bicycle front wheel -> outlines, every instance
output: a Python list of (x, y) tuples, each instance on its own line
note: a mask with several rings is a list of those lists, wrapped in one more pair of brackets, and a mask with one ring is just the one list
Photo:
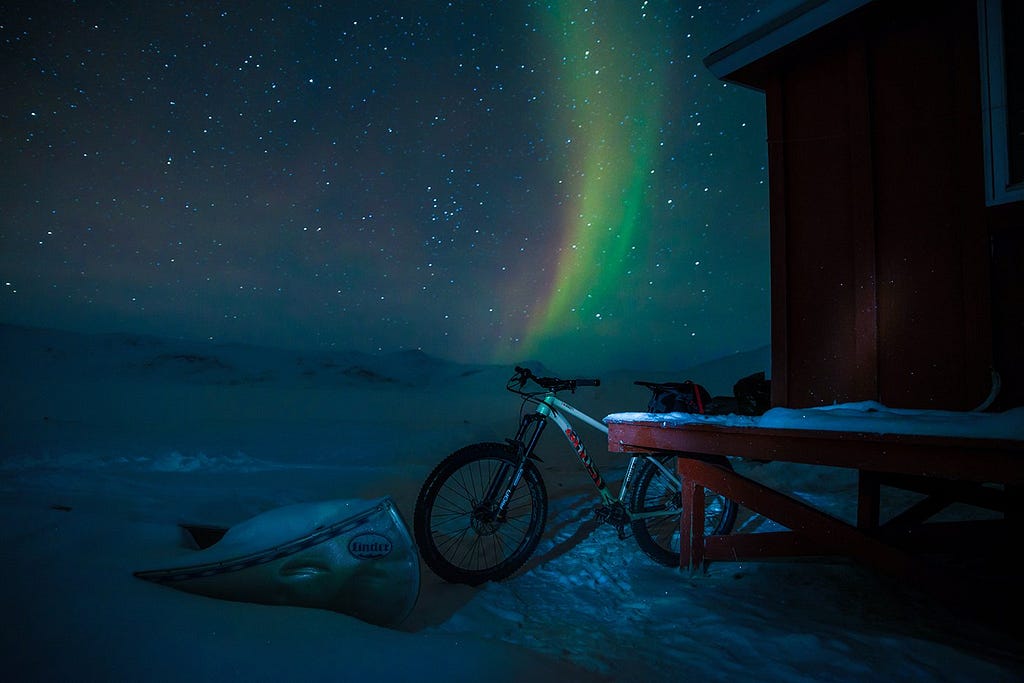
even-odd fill
[(516, 469), (516, 459), (512, 446), (495, 443), (482, 443), (465, 447), (450, 455), (433, 470), (421, 489), (414, 512), (414, 531), (420, 553), (427, 565), (439, 576), (448, 582), (478, 585), (486, 581), (507, 578), (524, 564), (538, 545), (546, 522), (547, 493), (539, 471), (532, 461), (526, 460), (521, 481), (513, 492), (503, 517), (497, 513), (498, 505)]
[[(653, 457), (646, 460), (638, 474), (632, 493), (630, 509), (631, 513), (649, 515), (635, 518), (631, 526), (637, 544), (654, 561), (667, 566), (679, 566), (680, 556), (680, 542), (681, 486), (675, 470), (675, 458), (671, 456), (657, 456), (664, 469), (659, 467), (652, 461)], [(732, 530), (737, 512), (736, 502), (705, 488), (705, 535), (726, 534)], [(733, 468), (724, 456), (717, 464), (728, 469)]]

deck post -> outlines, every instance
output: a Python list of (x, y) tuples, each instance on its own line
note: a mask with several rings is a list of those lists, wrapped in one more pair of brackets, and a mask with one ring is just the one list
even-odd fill
[(682, 513), (680, 517), (680, 568), (692, 572), (697, 571), (704, 563), (704, 530), (705, 502), (704, 487), (688, 477), (681, 477), (681, 505)]

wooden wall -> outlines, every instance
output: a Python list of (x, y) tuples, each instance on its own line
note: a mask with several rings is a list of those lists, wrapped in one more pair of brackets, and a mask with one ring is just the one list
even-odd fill
[[(1020, 204), (994, 210), (985, 208), (976, 6), (973, 0), (943, 2), (893, 1), (872, 4), (735, 74), (737, 80), (766, 91), (772, 243), (773, 404), (798, 407), (870, 399), (896, 407), (971, 409), (988, 395), (993, 366), (1004, 375), (1003, 406), (1022, 403), (1021, 243), (1023, 209)], [(1004, 251), (993, 257), (993, 245)]]

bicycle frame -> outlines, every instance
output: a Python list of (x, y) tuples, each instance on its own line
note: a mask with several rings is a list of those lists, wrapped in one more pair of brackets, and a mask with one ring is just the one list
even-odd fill
[[(631, 457), (617, 495), (612, 493), (602, 476), (599, 468), (587, 452), (584, 442), (568, 419), (567, 414), (579, 419), (604, 434), (608, 433), (607, 426), (556, 396), (552, 391), (540, 399), (533, 399), (537, 406), (534, 412), (524, 415), (513, 443), (519, 448), (520, 461), (516, 472), (499, 505), (499, 514), (503, 514), (508, 501), (519, 482), (526, 459), (531, 456), (549, 420), (554, 422), (567, 440), (595, 485), (605, 505), (622, 504), (629, 520), (658, 516), (679, 515), (677, 511), (641, 513), (631, 513), (625, 505), (626, 500), (637, 465), (642, 460), (648, 460), (670, 477), (670, 481), (677, 481), (677, 475), (658, 459), (646, 454), (636, 454)], [(504, 477), (495, 477), (495, 482), (501, 481)]]

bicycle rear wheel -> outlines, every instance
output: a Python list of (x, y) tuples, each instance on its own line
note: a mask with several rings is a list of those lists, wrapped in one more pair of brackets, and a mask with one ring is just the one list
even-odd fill
[[(681, 511), (680, 486), (675, 470), (675, 458), (671, 456), (658, 456), (659, 460), (672, 475), (668, 474), (648, 459), (641, 467), (631, 496), (630, 513), (651, 513), (664, 512), (668, 514), (635, 519), (630, 525), (638, 546), (654, 561), (667, 566), (679, 566), (680, 550), (680, 515)], [(705, 488), (705, 522), (704, 533), (708, 535), (729, 533), (733, 528), (737, 512), (736, 502)], [(717, 465), (731, 469), (731, 464), (723, 456)]]
[[(432, 471), (420, 491), (414, 513), (414, 531), (419, 550), (426, 564), (439, 576), (449, 582), (473, 585), (508, 577), (522, 566), (537, 547), (546, 522), (547, 493), (539, 471), (532, 461), (526, 461), (522, 479), (512, 495), (503, 519), (495, 514), (499, 500), (487, 500), (488, 490), (497, 491), (497, 498), (503, 494), (516, 467), (515, 451), (507, 444), (481, 443), (465, 447), (450, 455)], [(498, 486), (490, 486), (497, 479)]]

